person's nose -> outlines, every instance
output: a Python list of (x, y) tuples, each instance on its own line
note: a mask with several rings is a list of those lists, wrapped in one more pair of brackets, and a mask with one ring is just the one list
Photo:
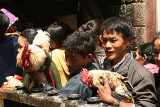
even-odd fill
[(69, 66), (70, 66), (70, 62), (69, 58), (66, 58), (66, 65)]
[(106, 48), (111, 48), (112, 46), (110, 42), (108, 40), (106, 43)]

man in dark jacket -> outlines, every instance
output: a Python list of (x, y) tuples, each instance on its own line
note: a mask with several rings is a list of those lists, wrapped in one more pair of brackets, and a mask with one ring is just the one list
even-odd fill
[(126, 19), (121, 17), (113, 17), (108, 19), (103, 23), (102, 27), (103, 31), (103, 35), (100, 38), (101, 41), (105, 50), (107, 58), (104, 63), (104, 69), (110, 70), (114, 72), (116, 72), (126, 77), (128, 77), (130, 83), (132, 84), (134, 92), (133, 91), (134, 104), (132, 103), (128, 103), (115, 99), (111, 94), (111, 90), (108, 84), (108, 79), (104, 77), (104, 86), (97, 86), (98, 90), (97, 92), (98, 94), (102, 99), (105, 103), (112, 105), (116, 107), (155, 107), (157, 102), (155, 85), (155, 81), (153, 75), (146, 69), (143, 66), (133, 59), (133, 57), (132, 53), (128, 52), (127, 47), (130, 45), (132, 37), (132, 26), (130, 22)]
[(88, 70), (99, 69), (101, 68), (95, 63), (91, 62), (93, 57), (93, 55), (95, 48), (95, 43), (92, 37), (87, 33), (83, 31), (77, 31), (66, 37), (68, 38), (64, 41), (65, 53), (66, 59), (66, 63), (69, 69), (70, 74), (69, 79), (65, 86), (60, 88), (60, 95), (63, 95), (61, 96), (66, 97), (71, 94), (80, 94), (82, 100), (86, 100), (87, 98), (92, 96), (93, 94), (93, 90), (89, 88), (89, 87), (87, 84), (83, 83), (81, 79), (81, 75), (80, 72), (81, 72), (83, 68), (87, 68)]

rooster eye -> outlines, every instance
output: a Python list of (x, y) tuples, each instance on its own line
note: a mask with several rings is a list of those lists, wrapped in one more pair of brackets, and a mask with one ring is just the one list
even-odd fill
[(103, 79), (103, 77), (101, 76), (98, 78)]

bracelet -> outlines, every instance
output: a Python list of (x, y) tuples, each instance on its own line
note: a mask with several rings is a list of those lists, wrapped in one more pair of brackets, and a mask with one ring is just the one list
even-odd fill
[(121, 101), (117, 100), (115, 107), (119, 107), (120, 103), (120, 102)]

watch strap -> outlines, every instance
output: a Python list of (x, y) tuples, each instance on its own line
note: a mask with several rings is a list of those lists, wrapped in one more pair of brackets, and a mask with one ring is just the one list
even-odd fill
[(120, 102), (121, 101), (117, 100), (115, 107), (119, 107), (120, 103)]

